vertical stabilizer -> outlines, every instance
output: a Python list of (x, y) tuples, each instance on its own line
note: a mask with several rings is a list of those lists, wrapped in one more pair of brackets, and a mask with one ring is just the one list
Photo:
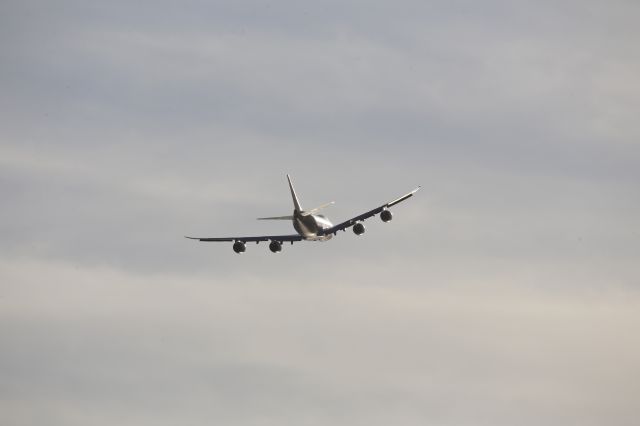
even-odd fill
[(287, 178), (290, 189), (293, 202), (295, 209), (296, 213), (302, 211), (302, 209), (299, 202), (293, 186), (292, 183), (290, 176), (287, 173)]

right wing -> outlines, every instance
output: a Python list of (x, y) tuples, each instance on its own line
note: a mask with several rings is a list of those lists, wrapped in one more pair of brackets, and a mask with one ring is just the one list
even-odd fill
[(383, 205), (343, 222), (332, 227), (324, 230), (323, 235), (333, 234), (336, 235), (337, 231), (344, 230), (356, 224), (357, 222), (362, 221), (375, 215), (380, 213), (384, 210), (401, 202), (413, 196), (420, 188), (419, 186), (407, 194), (406, 194), (394, 200), (384, 204)]
[(185, 236), (185, 238), (202, 241), (203, 242), (230, 242), (234, 241), (249, 242), (272, 241), (285, 242), (285, 241), (290, 242), (300, 241), (304, 238), (298, 234), (294, 234), (292, 235), (264, 236), (242, 237), (215, 237), (211, 238), (207, 237), (193, 237)]

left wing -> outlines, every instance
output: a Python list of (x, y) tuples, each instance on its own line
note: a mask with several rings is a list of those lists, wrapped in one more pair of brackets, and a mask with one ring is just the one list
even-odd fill
[(377, 214), (388, 208), (397, 204), (413, 196), (420, 188), (420, 185), (412, 191), (400, 197), (381, 206), (355, 217), (341, 223), (330, 228), (324, 230), (323, 235), (333, 234), (336, 235), (337, 231), (344, 230), (354, 225), (358, 222), (364, 220)]
[(185, 236), (185, 238), (197, 240), (205, 242), (229, 242), (234, 241), (249, 242), (272, 241), (284, 242), (285, 241), (289, 242), (300, 241), (304, 238), (297, 234), (291, 235), (267, 236), (241, 237), (216, 237), (212, 238), (204, 237), (191, 237)]

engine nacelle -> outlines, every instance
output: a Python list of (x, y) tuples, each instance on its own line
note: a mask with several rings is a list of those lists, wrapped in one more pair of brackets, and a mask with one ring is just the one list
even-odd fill
[(392, 211), (384, 209), (380, 214), (380, 217), (382, 221), (386, 223), (387, 222), (391, 221), (393, 217)]
[(269, 249), (274, 253), (278, 253), (282, 251), (282, 244), (278, 241), (271, 241), (271, 243), (269, 245)]
[(365, 231), (365, 227), (363, 223), (359, 222), (354, 225), (353, 226), (353, 232), (357, 235), (362, 235)]
[(244, 242), (242, 241), (237, 241), (233, 244), (233, 248), (234, 252), (239, 254), (245, 252), (246, 250), (246, 246)]

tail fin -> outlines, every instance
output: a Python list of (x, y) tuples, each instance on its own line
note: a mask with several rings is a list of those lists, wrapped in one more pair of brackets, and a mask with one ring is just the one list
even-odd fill
[(302, 211), (302, 209), (299, 202), (293, 186), (292, 183), (290, 176), (287, 173), (287, 178), (290, 189), (293, 202), (295, 209), (296, 213)]

